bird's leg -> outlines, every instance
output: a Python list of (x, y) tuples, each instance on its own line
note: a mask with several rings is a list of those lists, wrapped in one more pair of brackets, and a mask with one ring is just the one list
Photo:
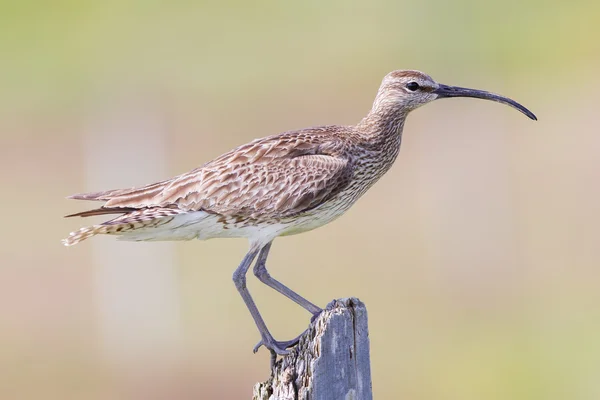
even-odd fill
[[(266, 268), (266, 262), (271, 246), (272, 242), (270, 242), (261, 249), (257, 260), (253, 270), (255, 276), (262, 282), (290, 299), (307, 310), (312, 314), (311, 323), (323, 310), (293, 291), (278, 281), (271, 277)], [(306, 331), (301, 334), (292, 340), (277, 343), (282, 347), (287, 348), (295, 346)], [(264, 344), (268, 349), (268, 347), (263, 338), (254, 348), (254, 353)]]
[(270, 242), (260, 250), (256, 263), (253, 270), (255, 276), (262, 282), (290, 299), (308, 311), (313, 315), (312, 320), (321, 313), (322, 309), (304, 298), (293, 291), (275, 279), (271, 277), (266, 268), (266, 262), (272, 243)]
[(258, 253), (259, 248), (252, 247), (233, 274), (233, 280), (237, 289), (239, 292), (252, 316), (261, 336), (261, 343), (253, 349), (255, 353), (262, 344), (274, 354), (284, 355), (290, 353), (285, 349), (296, 344), (297, 340), (293, 341), (281, 342), (276, 341), (271, 334), (259, 312), (257, 307), (250, 294), (246, 286), (246, 274), (250, 266)]

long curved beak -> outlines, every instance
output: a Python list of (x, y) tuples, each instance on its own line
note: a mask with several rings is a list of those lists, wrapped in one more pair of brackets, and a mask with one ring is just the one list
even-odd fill
[(525, 107), (513, 100), (490, 92), (479, 90), (439, 84), (439, 88), (433, 91), (438, 95), (438, 98), (461, 97), (469, 97), (490, 100), (508, 105), (518, 110), (533, 120), (537, 120), (537, 117)]

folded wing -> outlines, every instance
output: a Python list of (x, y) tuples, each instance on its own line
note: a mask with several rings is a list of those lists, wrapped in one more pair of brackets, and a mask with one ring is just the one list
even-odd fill
[(80, 213), (84, 216), (114, 212), (126, 213), (132, 210), (157, 207), (191, 211), (201, 210), (222, 215), (255, 218), (280, 218), (294, 215), (313, 208), (326, 201), (347, 186), (352, 176), (352, 166), (348, 159), (341, 156), (335, 144), (326, 140), (314, 140), (315, 135), (310, 136), (311, 141), (303, 140), (304, 136), (295, 134), (260, 139), (238, 148), (192, 171), (169, 180), (138, 188), (115, 190), (105, 192), (75, 195), (70, 198), (107, 201), (101, 209)]

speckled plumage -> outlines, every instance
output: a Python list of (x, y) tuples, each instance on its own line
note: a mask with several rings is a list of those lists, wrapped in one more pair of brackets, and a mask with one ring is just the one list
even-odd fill
[(530, 111), (513, 100), (487, 92), (438, 84), (429, 76), (417, 71), (393, 71), (384, 78), (370, 112), (357, 126), (328, 126), (304, 129), (258, 139), (237, 148), (189, 172), (170, 179), (142, 187), (76, 195), (69, 197), (75, 199), (105, 201), (101, 208), (71, 215), (82, 216), (122, 214), (112, 220), (71, 233), (63, 242), (67, 247), (97, 234), (118, 235), (125, 240), (182, 240), (224, 237), (244, 237), (250, 240), (250, 249), (232, 276), (234, 283), (250, 312), (261, 335), (261, 340), (254, 350), (264, 345), (274, 354), (287, 354), (286, 349), (296, 344), (298, 340), (276, 341), (269, 331), (246, 287), (246, 275), (255, 258), (254, 274), (261, 281), (300, 305), (315, 316), (323, 310), (271, 277), (266, 268), (266, 261), (273, 240), (279, 236), (301, 233), (326, 224), (343, 214), (391, 167), (399, 152), (404, 122), (409, 112), (440, 97), (473, 97), (497, 101), (514, 107), (532, 119), (537, 119)]
[[(293, 234), (316, 228), (340, 216), (390, 168), (399, 151), (405, 112), (384, 101), (387, 93), (382, 85), (371, 113), (356, 126), (327, 126), (304, 129), (258, 139), (232, 150), (192, 171), (167, 180), (141, 187), (72, 195), (71, 199), (106, 201), (102, 208), (71, 215), (82, 216), (116, 213), (124, 213), (117, 218), (73, 233), (64, 241), (65, 245), (73, 245), (96, 234), (120, 235), (127, 240), (172, 240), (220, 237), (252, 237), (254, 228), (261, 232), (254, 233), (268, 242), (276, 236)], [(196, 214), (196, 218), (184, 217), (184, 214)]]

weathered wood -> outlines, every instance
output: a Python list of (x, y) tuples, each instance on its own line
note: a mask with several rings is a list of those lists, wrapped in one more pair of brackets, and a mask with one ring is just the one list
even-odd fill
[(369, 343), (367, 312), (364, 304), (356, 298), (333, 300), (309, 327), (297, 346), (276, 363), (270, 378), (265, 382), (255, 384), (252, 400), (372, 400)]

